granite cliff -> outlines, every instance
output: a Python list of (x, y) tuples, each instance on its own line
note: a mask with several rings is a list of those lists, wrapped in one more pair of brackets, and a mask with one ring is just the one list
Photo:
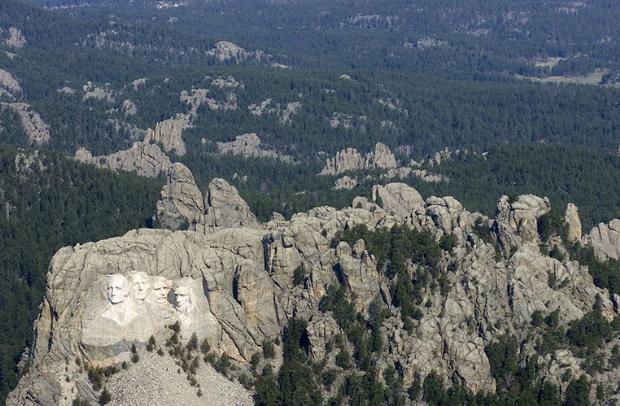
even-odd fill
[[(347, 208), (318, 207), (287, 220), (278, 215), (266, 223), (259, 223), (235, 188), (222, 179), (214, 179), (203, 194), (196, 185), (190, 171), (181, 164), (171, 164), (155, 217), (163, 229), (139, 229), (116, 238), (60, 249), (52, 259), (47, 277), (47, 290), (34, 331), (34, 344), (23, 361), (23, 376), (8, 400), (7, 405), (70, 405), (76, 399), (94, 403), (102, 391), (88, 375), (123, 364), (120, 374), (105, 378), (103, 385), (117, 404), (149, 404), (141, 387), (165, 391), (165, 383), (152, 387), (152, 383), (182, 379), (164, 374), (191, 361), (193, 334), (211, 359), (225, 359), (232, 366), (231, 379), (245, 383), (250, 370), (268, 364), (277, 369), (283, 361), (281, 335), (290, 318), (306, 321), (307, 353), (312, 361), (342, 372), (337, 354), (353, 350), (349, 341), (334, 349), (333, 339), (345, 331), (334, 313), (323, 305), (336, 287), (348, 298), (360, 320), (370, 321), (376, 306), (382, 307), (384, 316), (376, 331), (384, 344), (372, 357), (380, 377), (395, 369), (406, 388), (436, 372), (446, 384), (460, 385), (475, 393), (494, 393), (501, 383), (494, 377), (488, 347), (509, 334), (520, 341), (519, 353), (530, 358), (538, 352), (529, 340), (532, 323), (542, 315), (552, 315), (561, 327), (580, 319), (596, 307), (607, 321), (619, 318), (620, 297), (596, 286), (587, 268), (566, 255), (561, 260), (540, 250), (539, 222), (550, 210), (549, 200), (530, 195), (500, 199), (494, 219), (467, 211), (454, 197), (423, 197), (414, 189), (400, 182), (372, 188), (371, 198), (357, 197)], [(434, 267), (439, 279), (421, 287), (416, 317), (404, 317), (404, 307), (394, 301), (398, 277), (390, 276), (389, 264), (372, 253), (366, 241), (344, 242), (341, 234), (364, 225), (369, 233), (402, 228), (430, 236), (432, 244), (442, 241)], [(562, 346), (538, 358), (537, 365), (547, 381), (566, 391), (568, 369), (573, 376), (586, 373), (595, 388), (620, 380), (619, 367), (587, 372), (579, 355)], [(210, 389), (219, 375), (204, 365), (192, 376), (190, 364), (187, 379), (195, 384), (177, 387), (176, 399), (184, 404), (200, 404), (209, 398), (213, 404), (251, 404), (250, 392), (234, 381), (227, 395), (200, 399), (205, 391), (212, 395), (220, 389)], [(423, 263), (408, 259), (399, 277), (421, 278), (426, 273)], [(578, 219), (576, 209), (569, 207), (567, 216), (574, 224)], [(189, 348), (180, 355), (174, 351), (176, 340)], [(338, 379), (325, 394), (334, 394), (343, 381)], [(150, 351), (171, 348), (159, 356)], [(614, 230), (614, 222), (598, 229)], [(257, 354), (275, 353), (259, 361)], [(124, 369), (140, 353), (143, 358)], [(562, 241), (555, 241), (556, 249), (564, 249)], [(618, 252), (602, 249), (600, 256)], [(603, 344), (608, 351), (613, 342)], [(201, 395), (196, 396), (196, 381)]]

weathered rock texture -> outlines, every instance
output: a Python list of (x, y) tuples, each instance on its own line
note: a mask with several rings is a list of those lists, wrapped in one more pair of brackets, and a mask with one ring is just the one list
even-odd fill
[(116, 171), (135, 172), (141, 176), (152, 177), (156, 177), (166, 172), (171, 165), (170, 159), (161, 150), (158, 145), (137, 142), (129, 149), (103, 156), (93, 156), (86, 148), (81, 148), (76, 151), (74, 158), (81, 162)]
[(215, 44), (214, 48), (207, 51), (207, 55), (211, 56), (221, 62), (232, 61), (236, 63), (240, 63), (250, 59), (254, 59), (259, 60), (270, 57), (261, 50), (251, 51), (247, 51), (234, 43), (226, 41), (220, 41)]
[(497, 205), (497, 212), (494, 224), (494, 229), (497, 239), (504, 251), (509, 253), (513, 248), (517, 248), (525, 243), (536, 244), (539, 242), (539, 237), (537, 225), (537, 219), (550, 211), (550, 204), (547, 198), (542, 198), (532, 195), (521, 195), (512, 203), (507, 196), (502, 196)]
[(254, 133), (250, 133), (237, 136), (234, 141), (224, 142), (218, 142), (217, 146), (220, 153), (225, 154), (229, 153), (235, 155), (240, 155), (246, 157), (257, 157), (277, 159), (287, 162), (293, 162), (293, 158), (288, 155), (280, 153), (274, 149), (264, 148), (259, 137)]
[(373, 152), (370, 152), (363, 156), (354, 148), (348, 148), (337, 152), (335, 158), (329, 158), (319, 175), (338, 175), (350, 171), (357, 171), (377, 168), (384, 169), (396, 168), (398, 166), (395, 156), (387, 146), (381, 143), (377, 143)]
[[(548, 201), (527, 194), (510, 203), (504, 196), (500, 201), (494, 229), (502, 246), (512, 248), (506, 258), (497, 258), (494, 246), (481, 240), (472, 230), (475, 219), (489, 220), (467, 211), (452, 197), (430, 197), (426, 199), (405, 183), (373, 187), (372, 201), (358, 196), (348, 208), (319, 207), (293, 216), (288, 222), (280, 216), (265, 224), (258, 223), (234, 188), (218, 178), (211, 183), (203, 202), (186, 168), (175, 164), (170, 172), (163, 205), (192, 215), (203, 215), (205, 227), (194, 227), (199, 231), (134, 230), (124, 236), (60, 249), (53, 258), (47, 278), (47, 290), (36, 325), (29, 370), (9, 397), (8, 405), (69, 405), (76, 393), (89, 401), (95, 398), (84, 373), (77, 370), (75, 358), (104, 366), (127, 358), (131, 343), (142, 345), (143, 341), (116, 332), (119, 341), (113, 345), (87, 345), (84, 339), (92, 333), (82, 322), (89, 308), (101, 298), (106, 275), (119, 274), (134, 277), (139, 274), (148, 280), (161, 276), (193, 295), (191, 306), (183, 302), (186, 313), (179, 313), (180, 305), (163, 301), (163, 306), (173, 310), (142, 318), (139, 325), (153, 330), (158, 342), (165, 334), (164, 320), (182, 320), (182, 338), (186, 340), (193, 331), (209, 342), (215, 354), (227, 354), (239, 368), (247, 368), (252, 355), (262, 351), (262, 342), (276, 340), (290, 316), (308, 320), (307, 335), (311, 359), (335, 368), (333, 352), (328, 351), (327, 342), (341, 331), (330, 312), (320, 312), (319, 303), (331, 285), (345, 286), (357, 311), (367, 318), (370, 303), (378, 300), (388, 313), (379, 330), (386, 348), (377, 355), (376, 363), (379, 376), (388, 368), (401, 369), (405, 387), (435, 371), (475, 391), (493, 392), (496, 386), (484, 347), (505, 334), (525, 335), (535, 310), (548, 314), (556, 310), (562, 326), (590, 311), (598, 295), (605, 317), (612, 318), (615, 314), (607, 292), (595, 287), (587, 270), (571, 260), (559, 261), (543, 255), (533, 243), (537, 218), (548, 210)], [(332, 247), (331, 240), (341, 230), (363, 224), (371, 230), (399, 225), (428, 231), (436, 238), (449, 233), (457, 243), (449, 253), (444, 251), (440, 266), (448, 281), (448, 290), (423, 288), (421, 316), (410, 329), (404, 328), (399, 309), (391, 302), (388, 280), (361, 239), (351, 246), (343, 241)], [(299, 268), (306, 271), (302, 284), (294, 284), (294, 275)], [(554, 375), (554, 361), (541, 361), (540, 367)], [(548, 283), (550, 271), (559, 282), (554, 288)], [(417, 265), (408, 263), (406, 272), (417, 273)]]
[(175, 163), (169, 168), (167, 176), (167, 183), (163, 188), (161, 192), (162, 199), (157, 202), (157, 217), (162, 225), (167, 228), (178, 229), (184, 223), (194, 223), (198, 221), (204, 212), (204, 200), (201, 192), (196, 185), (192, 174), (187, 167), (180, 163)]
[(354, 188), (358, 185), (358, 181), (354, 178), (345, 175), (345, 176), (342, 177), (336, 180), (334, 186), (334, 190), (342, 190), (340, 189), (350, 190)]
[(280, 124), (285, 125), (292, 123), (292, 117), (299, 111), (302, 106), (302, 103), (298, 101), (293, 102), (289, 102), (285, 104), (276, 103), (270, 98), (268, 98), (259, 103), (249, 104), (248, 109), (253, 116), (260, 116), (267, 114), (276, 115)]
[(183, 156), (186, 152), (186, 147), (182, 137), (182, 131), (190, 126), (191, 120), (189, 115), (178, 113), (175, 117), (157, 123), (155, 129), (148, 129), (144, 141), (145, 144), (154, 143), (160, 144), (165, 152), (173, 152), (179, 156)]
[(582, 236), (582, 228), (578, 210), (577, 206), (572, 203), (568, 203), (564, 219), (568, 227), (568, 239), (573, 242), (581, 240)]
[(37, 145), (42, 145), (48, 143), (50, 138), (49, 125), (45, 123), (38, 113), (30, 108), (30, 105), (26, 103), (0, 103), (0, 110), (8, 108), (14, 111), (18, 116), (22, 128), (28, 137), (31, 146)]
[[(5, 44), (10, 47), (16, 49), (21, 49), (27, 44), (27, 40), (23, 34), (18, 28), (12, 26), (8, 28), (6, 35)], [(0, 34), (2, 31), (0, 28)]]
[(110, 85), (106, 84), (103, 86), (98, 86), (90, 81), (88, 81), (83, 87), (83, 93), (82, 100), (85, 101), (89, 99), (93, 99), (103, 101), (110, 103), (114, 103), (116, 95), (115, 92), (110, 89)]
[(193, 230), (198, 230), (202, 232), (207, 232), (224, 227), (255, 227), (259, 224), (246, 202), (240, 197), (236, 188), (222, 179), (215, 179), (209, 184), (208, 189), (204, 197), (196, 185), (193, 176), (187, 167), (179, 163), (174, 163), (168, 172), (167, 184), (163, 188), (161, 192), (162, 199), (157, 202), (157, 209), (156, 218), (162, 226), (174, 230), (179, 229), (183, 225)]
[(606, 224), (601, 223), (594, 227), (588, 235), (584, 237), (585, 243), (591, 244), (594, 249), (596, 254), (602, 259), (609, 258), (620, 260), (620, 219), (615, 219)]
[(11, 73), (3, 69), (0, 69), (0, 96), (6, 96), (12, 98), (14, 98), (21, 95), (22, 91), (21, 87), (19, 83)]

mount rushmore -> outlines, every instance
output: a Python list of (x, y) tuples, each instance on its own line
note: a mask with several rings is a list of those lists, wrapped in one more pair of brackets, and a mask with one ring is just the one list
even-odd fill
[[(561, 326), (583, 317), (597, 304), (607, 321), (618, 317), (620, 297), (596, 286), (588, 269), (566, 255), (562, 260), (541, 251), (537, 223), (551, 209), (548, 200), (526, 194), (512, 201), (502, 196), (494, 219), (467, 211), (454, 197), (423, 197), (414, 189), (402, 183), (375, 186), (370, 197), (357, 197), (347, 208), (318, 207), (287, 220), (276, 213), (268, 223), (259, 223), (234, 188), (221, 178), (213, 181), (203, 196), (186, 167), (174, 163), (157, 206), (157, 222), (173, 228), (186, 227), (190, 230), (148, 229), (132, 230), (123, 236), (60, 249), (52, 259), (47, 277), (47, 290), (34, 331), (34, 343), (24, 358), (21, 381), (6, 401), (8, 405), (71, 405), (76, 398), (93, 401), (100, 395), (90, 384), (85, 366), (103, 368), (129, 361), (134, 348), (143, 349), (151, 337), (161, 343), (170, 338), (170, 326), (179, 323), (181, 340), (187, 341), (194, 334), (219, 356), (225, 355), (239, 371), (248, 371), (254, 356), (273, 344), (276, 355), (266, 362), (278, 368), (282, 362), (280, 336), (290, 318), (305, 319), (309, 358), (333, 366), (335, 354), (328, 343), (342, 331), (331, 312), (320, 311), (319, 304), (333, 285), (344, 288), (360, 318), (367, 319), (373, 301), (387, 310), (379, 331), (385, 345), (374, 361), (381, 372), (397, 366), (406, 386), (434, 372), (475, 392), (493, 393), (497, 386), (485, 348), (507, 333), (523, 339), (535, 314), (555, 314)], [(430, 285), (422, 289), (421, 316), (405, 327), (400, 308), (393, 303), (389, 279), (375, 255), (367, 250), (364, 239), (351, 244), (337, 240), (338, 234), (362, 225), (372, 232), (399, 226), (430, 233), (436, 242), (446, 235), (454, 240), (454, 246), (440, 252), (438, 267), (447, 280), (447, 288), (439, 290)], [(584, 372), (578, 355), (563, 347), (540, 358), (540, 366), (548, 380), (564, 390), (568, 384), (562, 377), (570, 368), (574, 377)], [(569, 208), (570, 237), (592, 245), (601, 256), (613, 250), (603, 248), (595, 236), (582, 236), (576, 208)], [(588, 374), (595, 386), (619, 381), (620, 373), (619, 369)], [(420, 273), (420, 266), (407, 261), (407, 273)], [(535, 354), (534, 346), (525, 346), (519, 351)], [(554, 242), (557, 249), (564, 249), (560, 241)], [(187, 404), (201, 404), (198, 398)], [(109, 387), (113, 397), (117, 389)]]

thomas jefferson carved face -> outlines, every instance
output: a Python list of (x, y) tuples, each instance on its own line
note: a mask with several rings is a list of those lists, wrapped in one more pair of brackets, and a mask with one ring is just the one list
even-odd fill
[(178, 286), (174, 288), (174, 298), (175, 302), (174, 305), (177, 310), (182, 313), (187, 313), (192, 311), (193, 307), (191, 295), (191, 292), (189, 288), (185, 286)]
[(115, 304), (121, 303), (126, 299), (129, 294), (129, 288), (127, 280), (124, 275), (118, 274), (110, 274), (107, 279), (107, 297), (110, 303)]
[(131, 276), (132, 282), (132, 287), (133, 297), (138, 300), (143, 300), (146, 298), (149, 286), (148, 280), (148, 276), (143, 272), (137, 272)]
[(171, 285), (170, 281), (165, 278), (161, 276), (154, 277), (152, 288), (152, 297), (154, 302), (161, 304), (166, 303), (169, 291), (170, 291)]

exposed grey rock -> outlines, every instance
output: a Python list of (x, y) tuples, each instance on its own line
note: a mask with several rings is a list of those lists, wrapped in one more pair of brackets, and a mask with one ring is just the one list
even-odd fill
[(67, 86), (64, 86), (64, 87), (57, 89), (57, 93), (61, 94), (72, 95), (76, 93), (75, 89), (71, 88)]
[(292, 162), (294, 161), (292, 157), (286, 154), (282, 154), (275, 150), (263, 147), (261, 140), (255, 133), (249, 133), (236, 136), (234, 141), (224, 142), (216, 142), (220, 153), (224, 154), (229, 153), (246, 157), (257, 157), (277, 159), (287, 162)]
[(607, 223), (600, 223), (592, 229), (590, 233), (584, 237), (584, 242), (591, 245), (599, 258), (604, 259), (609, 258), (620, 259), (620, 219), (615, 219)]
[(417, 48), (422, 49), (434, 48), (439, 47), (443, 47), (447, 45), (445, 42), (434, 38), (428, 37), (419, 38), (416, 44)]
[(101, 168), (107, 168), (114, 171), (135, 172), (139, 175), (149, 177), (156, 177), (170, 169), (171, 163), (170, 159), (161, 150), (157, 145), (151, 144), (145, 144), (141, 142), (135, 142), (130, 149), (124, 150), (107, 155), (94, 157), (86, 148), (80, 148), (76, 152), (73, 158), (81, 162), (94, 165)]
[[(327, 353), (325, 344), (341, 331), (331, 314), (319, 311), (319, 304), (331, 285), (344, 287), (357, 311), (366, 318), (372, 301), (383, 307), (387, 315), (378, 331), (386, 348), (375, 355), (379, 376), (388, 368), (398, 366), (402, 371), (405, 388), (434, 371), (476, 392), (494, 392), (496, 387), (484, 348), (507, 333), (524, 339), (535, 311), (547, 314), (557, 310), (562, 327), (589, 311), (599, 296), (605, 318), (619, 317), (606, 291), (596, 288), (587, 270), (571, 260), (562, 262), (541, 254), (531, 233), (537, 218), (548, 210), (547, 201), (527, 194), (511, 204), (503, 197), (496, 221), (499, 241), (503, 238), (512, 251), (503, 258), (496, 258), (495, 248), (470, 232), (469, 226), (477, 215), (470, 214), (452, 197), (429, 197), (425, 202), (418, 192), (402, 183), (373, 187), (373, 202), (358, 196), (348, 208), (319, 207), (293, 215), (289, 222), (277, 215), (267, 224), (259, 224), (234, 188), (219, 178), (212, 181), (203, 201), (187, 169), (178, 164), (170, 177), (167, 200), (177, 212), (185, 209), (187, 216), (204, 215), (195, 226), (200, 231), (136, 230), (117, 238), (63, 248), (53, 257), (47, 279), (47, 291), (36, 326), (30, 368), (8, 400), (9, 406), (41, 404), (68, 405), (72, 398), (64, 395), (79, 393), (90, 399), (95, 398), (84, 373), (72, 361), (77, 357), (105, 367), (128, 358), (131, 343), (144, 343), (147, 330), (163, 343), (169, 322), (179, 320), (184, 341), (193, 332), (208, 341), (215, 354), (226, 354), (241, 368), (247, 368), (252, 355), (262, 350), (262, 343), (280, 335), (290, 316), (306, 320), (310, 354), (314, 361), (325, 361), (328, 368), (334, 368), (334, 353)], [(376, 259), (367, 252), (363, 240), (331, 246), (332, 239), (343, 229), (363, 225), (373, 231), (399, 225), (426, 229), (435, 237), (450, 232), (457, 235), (456, 246), (450, 254), (444, 252), (438, 265), (448, 284), (440, 290), (428, 287), (421, 291), (420, 317), (406, 330), (398, 308), (392, 303), (387, 275), (377, 269)], [(131, 281), (131, 292), (122, 299), (114, 298), (103, 289), (118, 283), (122, 293), (124, 278)], [(573, 365), (570, 355), (557, 354), (544, 365), (554, 377), (564, 361)], [(127, 326), (110, 330), (100, 317), (114, 305), (123, 312), (106, 315)], [(141, 327), (136, 335), (125, 318), (132, 310), (142, 316), (136, 325)], [(117, 379), (110, 389), (131, 399), (131, 390)], [(145, 280), (158, 301), (142, 295), (138, 281)], [(418, 265), (408, 261), (405, 271), (413, 276), (422, 271)], [(590, 376), (595, 384), (613, 379), (613, 375)], [(305, 271), (301, 283), (294, 283), (295, 270)], [(167, 365), (156, 357), (149, 361), (156, 368)], [(557, 283), (549, 284), (549, 273)], [(136, 379), (132, 374), (121, 380)]]
[(162, 188), (161, 195), (162, 199), (157, 202), (157, 212), (156, 217), (162, 226), (172, 229), (179, 229), (183, 223), (189, 224), (198, 222), (203, 214), (205, 209), (203, 197), (201, 192), (196, 185), (191, 171), (181, 163), (175, 163), (170, 166), (167, 176), (167, 184)]
[(384, 209), (388, 213), (392, 214), (403, 221), (408, 217), (416, 217), (416, 214), (425, 214), (425, 202), (421, 195), (413, 188), (403, 183), (391, 183), (385, 186), (375, 185), (372, 190), (372, 200)]
[(268, 98), (259, 103), (249, 104), (248, 109), (252, 115), (260, 117), (265, 114), (269, 114), (276, 115), (281, 125), (286, 125), (292, 123), (292, 117), (299, 111), (303, 104), (299, 101), (289, 102), (285, 105), (278, 103), (274, 103), (271, 98)]
[(310, 345), (310, 355), (315, 361), (319, 362), (325, 359), (327, 355), (325, 349), (327, 343), (341, 331), (334, 319), (328, 315), (318, 314), (308, 322), (307, 330), (308, 338)]
[(82, 100), (85, 101), (89, 99), (93, 99), (98, 100), (105, 101), (109, 103), (114, 103), (116, 95), (115, 92), (110, 89), (110, 83), (105, 83), (104, 87), (96, 85), (89, 80), (83, 87), (83, 95)]
[(180, 157), (186, 154), (186, 147), (182, 137), (182, 132), (191, 125), (191, 115), (178, 113), (175, 117), (157, 123), (154, 130), (148, 129), (144, 141), (145, 144), (154, 143), (160, 144), (165, 152), (173, 152)]
[(207, 194), (205, 195), (206, 209), (204, 224), (209, 227), (222, 227), (226, 228), (231, 227), (256, 226), (258, 223), (255, 216), (251, 211), (247, 203), (240, 197), (236, 188), (223, 179), (213, 179), (209, 185)]
[(271, 56), (260, 50), (252, 51), (247, 51), (241, 47), (231, 42), (225, 41), (220, 41), (215, 44), (214, 48), (207, 51), (207, 55), (211, 56), (221, 62), (232, 61), (236, 63), (240, 63), (250, 59), (254, 59), (259, 61), (262, 59), (267, 59)]
[(8, 35), (4, 42), (8, 46), (15, 49), (21, 49), (27, 44), (27, 40), (23, 34), (18, 28), (12, 26), (8, 28)]
[(20, 122), (22, 128), (28, 137), (30, 146), (38, 146), (48, 143), (50, 138), (49, 129), (49, 125), (43, 121), (43, 120), (37, 112), (31, 109), (30, 105), (26, 103), (0, 103), (0, 110), (4, 110), (6, 107), (12, 110), (18, 115)]
[(342, 190), (340, 189), (350, 190), (354, 188), (358, 185), (358, 183), (357, 179), (353, 178), (350, 177), (346, 175), (336, 180), (334, 186), (334, 190)]
[(21, 151), (16, 154), (14, 161), (16, 172), (19, 174), (25, 174), (25, 175), (33, 173), (34, 171), (39, 172), (43, 172), (46, 168), (39, 154), (39, 150), (36, 150), (32, 152), (25, 152)]
[(146, 78), (140, 78), (131, 82), (132, 86), (134, 91), (138, 91), (139, 88), (145, 85), (148, 79)]
[(426, 200), (426, 212), (433, 220), (436, 226), (442, 230), (445, 234), (451, 234), (455, 228), (465, 229), (469, 224), (470, 226), (469, 219), (460, 202), (450, 196), (440, 198), (432, 196)]
[(415, 169), (411, 167), (400, 167), (389, 169), (380, 175), (380, 179), (391, 179), (398, 178), (402, 179), (406, 178), (410, 176), (414, 176), (421, 180), (425, 182), (432, 183), (437, 183), (448, 180), (447, 178), (440, 174), (435, 173), (422, 169)]
[(3, 69), (0, 69), (0, 96), (6, 96), (12, 98), (16, 98), (22, 94), (22, 89), (19, 83), (11, 73)]
[(329, 158), (319, 175), (338, 175), (348, 171), (356, 171), (375, 168), (386, 169), (395, 168), (398, 166), (395, 156), (387, 146), (381, 143), (377, 143), (373, 152), (369, 152), (364, 158), (355, 148), (348, 148), (337, 152), (335, 158)]
[(211, 85), (217, 87), (221, 89), (232, 88), (237, 88), (244, 89), (245, 85), (241, 81), (237, 81), (232, 75), (227, 76), (226, 78), (222, 77), (218, 77), (212, 80)]
[(582, 237), (582, 229), (577, 206), (572, 203), (568, 203), (564, 219), (568, 226), (568, 239), (571, 241), (580, 241)]
[(538, 218), (549, 212), (550, 208), (549, 200), (532, 195), (520, 195), (515, 202), (510, 202), (507, 196), (502, 196), (498, 202), (494, 224), (494, 229), (498, 240), (505, 252), (510, 252), (511, 249), (517, 248), (524, 243), (538, 243), (539, 239), (537, 225)]

